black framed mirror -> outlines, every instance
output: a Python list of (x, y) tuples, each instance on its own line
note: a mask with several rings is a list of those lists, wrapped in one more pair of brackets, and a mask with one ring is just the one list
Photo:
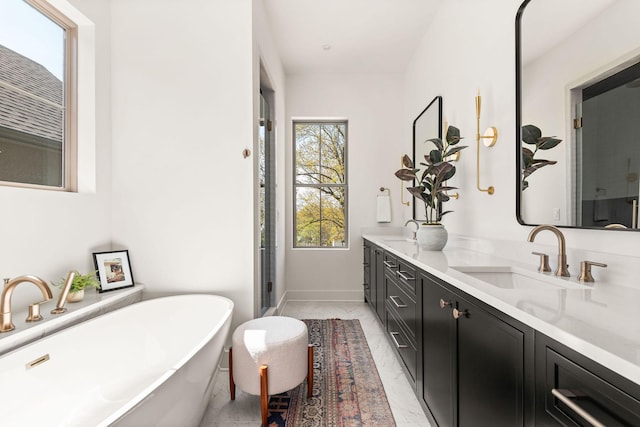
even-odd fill
[(598, 229), (638, 230), (638, 202), (640, 198), (640, 132), (634, 131), (640, 115), (640, 34), (637, 30), (640, 13), (640, 3), (636, 0), (524, 0), (516, 16), (516, 180), (516, 216), (522, 225), (552, 224), (563, 227)]
[[(416, 166), (425, 161), (423, 157), (436, 147), (432, 143), (426, 140), (436, 137), (442, 139), (443, 135), (443, 122), (442, 118), (443, 100), (441, 96), (436, 96), (416, 118), (413, 122), (413, 161)], [(413, 212), (413, 219), (418, 221), (427, 219), (424, 211), (417, 208), (423, 204), (417, 204), (412, 196)]]

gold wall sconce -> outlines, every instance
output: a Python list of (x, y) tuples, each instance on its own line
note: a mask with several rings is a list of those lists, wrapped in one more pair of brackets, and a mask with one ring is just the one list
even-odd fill
[(479, 90), (475, 99), (476, 107), (476, 117), (477, 129), (476, 133), (477, 149), (477, 189), (482, 192), (486, 192), (490, 195), (494, 194), (495, 189), (492, 185), (487, 188), (482, 188), (480, 185), (480, 142), (482, 139), (484, 146), (489, 148), (494, 146), (497, 141), (498, 135), (498, 131), (496, 127), (490, 127), (485, 130), (483, 134), (480, 134), (480, 128), (481, 106), (482, 101)]

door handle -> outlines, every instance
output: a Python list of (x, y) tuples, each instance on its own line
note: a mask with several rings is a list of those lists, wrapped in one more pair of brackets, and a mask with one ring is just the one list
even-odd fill
[(578, 415), (591, 424), (595, 427), (605, 427), (605, 425), (599, 421), (583, 408), (572, 400), (571, 401), (571, 397), (578, 397), (575, 393), (569, 390), (565, 389), (559, 389), (553, 388), (551, 391), (554, 396), (567, 406)]
[(409, 307), (400, 300), (400, 303), (397, 302), (397, 298), (399, 301), (399, 297), (397, 296), (389, 296), (389, 299), (392, 301), (396, 308), (405, 308)]
[(468, 317), (468, 313), (469, 314), (467, 310), (459, 310), (456, 308), (454, 308), (453, 311), (453, 316), (456, 320), (457, 319), (465, 317)]
[(405, 344), (400, 344), (397, 340), (396, 336), (399, 335), (399, 332), (390, 332), (390, 335), (397, 349), (407, 348), (408, 346)]

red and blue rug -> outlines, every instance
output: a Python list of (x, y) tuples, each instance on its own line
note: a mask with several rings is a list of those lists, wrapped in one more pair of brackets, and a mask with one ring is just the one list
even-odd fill
[(311, 399), (307, 398), (306, 381), (296, 388), (288, 392), (272, 396), (269, 403), (268, 427), (317, 427), (396, 426), (383, 387), (364, 334), (358, 320), (324, 319), (304, 319), (309, 331), (310, 341), (314, 346), (314, 379)]

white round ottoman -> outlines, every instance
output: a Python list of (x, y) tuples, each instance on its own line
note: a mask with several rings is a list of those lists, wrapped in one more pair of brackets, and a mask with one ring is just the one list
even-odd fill
[(262, 425), (266, 425), (267, 419), (269, 395), (277, 394), (296, 388), (307, 376), (307, 397), (311, 396), (313, 381), (313, 346), (308, 344), (308, 332), (305, 323), (297, 319), (280, 316), (270, 316), (247, 321), (236, 328), (232, 336), (232, 346), (229, 352), (230, 390), (231, 400), (235, 400), (235, 386), (250, 394), (261, 396), (261, 405)]

